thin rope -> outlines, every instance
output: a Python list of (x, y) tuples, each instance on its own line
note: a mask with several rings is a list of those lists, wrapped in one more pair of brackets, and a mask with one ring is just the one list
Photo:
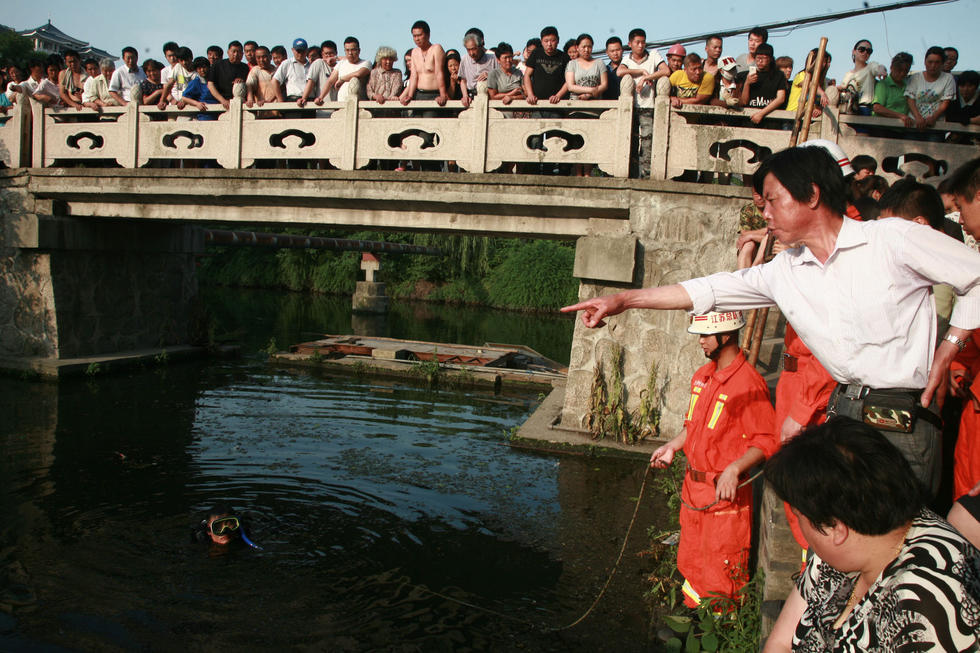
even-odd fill
[(589, 608), (576, 620), (565, 626), (545, 628), (528, 620), (511, 616), (497, 611), (470, 603), (441, 593), (421, 585), (414, 586), (446, 600), (489, 614), (512, 621), (521, 623), (532, 628), (547, 632), (556, 632), (570, 629), (576, 626), (587, 618), (597, 606), (608, 588), (621, 562), (638, 515), (651, 468), (647, 465), (632, 517), (623, 540), (618, 556), (601, 589)]
[[(721, 500), (717, 499), (713, 502), (702, 507), (696, 507), (691, 505), (684, 501), (682, 493), (677, 489), (676, 484), (671, 477), (668, 476), (673, 487), (674, 492), (678, 495), (682, 504), (689, 509), (695, 511), (705, 511), (718, 504)], [(736, 490), (740, 489), (745, 486), (750, 484), (756, 480), (763, 472), (762, 468), (760, 470), (743, 482), (736, 486)]]

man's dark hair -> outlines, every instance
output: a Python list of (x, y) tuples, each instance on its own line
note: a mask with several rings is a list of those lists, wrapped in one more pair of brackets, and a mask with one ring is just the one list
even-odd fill
[(337, 53), (337, 44), (332, 40), (324, 40), (320, 45), (321, 51), (324, 49), (333, 49)]
[(876, 160), (872, 157), (868, 155), (861, 154), (856, 156), (851, 159), (851, 165), (855, 172), (858, 172), (862, 170), (870, 170), (872, 174), (876, 173), (878, 165)]
[(852, 178), (851, 182), (852, 188), (852, 193), (854, 197), (872, 196), (873, 192), (878, 192), (880, 196), (889, 190), (889, 184), (885, 178), (875, 174), (871, 174), (862, 179), (858, 180)]
[(539, 37), (529, 38), (526, 43), (525, 48), (533, 45), (537, 48), (542, 47), (541, 39)]
[(27, 67), (29, 71), (35, 68), (44, 68), (45, 64), (39, 59), (34, 59), (28, 60)]
[(558, 39), (559, 35), (557, 28), (553, 26), (546, 26), (540, 31), (539, 35), (542, 40), (546, 36), (554, 36)]
[(977, 193), (980, 192), (980, 158), (975, 158), (962, 165), (948, 178), (949, 192), (958, 197), (965, 197), (971, 202), (975, 201)]
[(957, 86), (965, 84), (977, 86), (980, 85), (980, 74), (972, 70), (968, 70), (959, 74), (957, 81)]
[(925, 54), (926, 58), (931, 55), (938, 55), (944, 63), (946, 60), (945, 50), (939, 46), (933, 46), (928, 48)]
[(683, 61), (684, 65), (694, 64), (702, 62), (702, 58), (696, 52), (691, 52), (685, 56)]
[(513, 55), (513, 48), (509, 43), (501, 42), (496, 46), (495, 51), (496, 55), (498, 58), (506, 54)]
[(416, 29), (421, 29), (426, 35), (430, 35), (431, 31), (429, 26), (427, 22), (423, 20), (419, 20), (412, 24), (411, 31), (413, 31)]
[(569, 50), (573, 47), (577, 47), (577, 43), (578, 43), (576, 39), (568, 39), (563, 46), (562, 50), (567, 54)]
[(351, 43), (355, 45), (359, 48), (360, 48), (360, 44), (358, 39), (356, 37), (352, 36), (347, 36), (344, 41), (344, 45)]
[(843, 417), (835, 417), (824, 424), (807, 430), (785, 443), (765, 465), (765, 477), (778, 496), (804, 516), (820, 531), (839, 522), (858, 533), (871, 536), (886, 534), (909, 522), (923, 506), (922, 489), (904, 455), (878, 431), (862, 422)]
[(241, 42), (237, 40), (230, 41), (227, 47), (229, 49), (236, 46), (240, 49), (244, 49)]
[(250, 45), (257, 49), (258, 48), (258, 44), (256, 41), (252, 40), (248, 40), (243, 44), (243, 48)]
[(881, 216), (882, 212), (879, 202), (872, 197), (868, 196), (857, 197), (853, 202), (854, 208), (857, 210), (863, 221), (871, 221), (876, 220)]
[(581, 33), (575, 40), (576, 45), (580, 43), (585, 39), (587, 39), (594, 44), (595, 41), (591, 35), (587, 33)]
[(953, 51), (958, 57), (959, 53), (957, 48), (952, 46), (945, 46), (943, 49), (945, 54), (945, 52)]
[(207, 48), (206, 53), (216, 52), (219, 58), (223, 57), (224, 51), (220, 46), (216, 45), (212, 45)]
[(98, 60), (94, 58), (86, 58), (82, 63), (83, 67), (87, 67), (90, 64), (98, 66), (99, 64)]
[(162, 52), (166, 53), (168, 52), (172, 52), (176, 53), (179, 46), (176, 42), (172, 41), (167, 41), (169, 42), (164, 43), (162, 47)]
[(913, 62), (913, 57), (910, 53), (904, 52), (899, 52), (892, 58), (891, 63), (894, 65), (899, 64), (903, 64), (911, 66)]
[(616, 36), (611, 36), (606, 40), (605, 45), (606, 48), (613, 44), (618, 44), (622, 46), (622, 41), (620, 37)]
[(73, 49), (67, 49), (62, 53), (65, 58), (72, 56), (76, 58), (76, 59), (80, 59), (80, 55), (78, 51)]
[(628, 37), (628, 41), (632, 41), (635, 37), (640, 36), (646, 39), (646, 33), (644, 29), (640, 28), (634, 28), (629, 32)]
[(774, 55), (774, 50), (770, 44), (766, 43), (761, 43), (757, 48), (755, 54), (757, 56), (759, 55), (768, 56), (773, 59)]
[(719, 40), (723, 42), (723, 37), (717, 34), (713, 34), (708, 36), (705, 40), (705, 44), (707, 45), (710, 41), (715, 40)]
[(138, 57), (138, 52), (135, 47), (129, 46), (122, 48), (122, 55), (124, 55), (128, 53), (130, 53)]
[(177, 59), (181, 62), (191, 62), (194, 58), (192, 50), (186, 46), (182, 46), (177, 49), (175, 55)]
[(263, 50), (267, 52), (270, 52), (270, 50), (267, 46), (263, 45), (258, 45), (256, 48), (256, 52)]
[(284, 46), (280, 45), (275, 45), (270, 52), (270, 54), (277, 54), (285, 58), (288, 54)]
[(763, 179), (769, 174), (773, 174), (777, 180), (789, 193), (792, 198), (799, 202), (809, 202), (813, 197), (815, 185), (819, 192), (820, 202), (838, 214), (844, 214), (846, 207), (847, 187), (838, 163), (823, 147), (795, 147), (782, 150), (763, 162), (753, 175)]
[(765, 44), (768, 40), (768, 31), (766, 28), (759, 26), (752, 28), (749, 32), (749, 36), (757, 36), (761, 38)]
[(194, 70), (196, 71), (198, 68), (203, 67), (210, 69), (210, 61), (205, 57), (197, 57), (192, 64)]
[(886, 217), (899, 217), (909, 220), (919, 217), (924, 217), (933, 229), (941, 230), (945, 219), (945, 210), (939, 192), (931, 186), (917, 181), (912, 177), (906, 177), (896, 182), (886, 191), (882, 194), (879, 200), (880, 213)]

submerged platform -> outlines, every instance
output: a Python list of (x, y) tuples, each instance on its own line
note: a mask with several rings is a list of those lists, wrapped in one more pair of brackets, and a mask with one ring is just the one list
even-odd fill
[(287, 352), (280, 352), (269, 356), (272, 363), (325, 369), (349, 373), (424, 379), (431, 383), (444, 380), (450, 385), (467, 385), (499, 388), (504, 385), (550, 388), (566, 378), (568, 368), (525, 346), (494, 343), (468, 345), (352, 335), (327, 335), (320, 339), (292, 345)]

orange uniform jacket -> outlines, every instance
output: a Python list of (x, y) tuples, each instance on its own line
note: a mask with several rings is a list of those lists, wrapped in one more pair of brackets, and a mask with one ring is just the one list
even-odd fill
[[(796, 358), (797, 367), (796, 371), (783, 370), (776, 387), (775, 430), (778, 436), (787, 415), (805, 427), (819, 424), (825, 421), (825, 412), (836, 382), (809, 350), (789, 324), (787, 323), (784, 342), (784, 352)], [(787, 519), (795, 540), (804, 549), (808, 548), (808, 544), (799, 527), (797, 519), (785, 503)]]
[[(777, 449), (777, 438), (773, 431), (774, 413), (765, 381), (739, 351), (735, 360), (721, 371), (713, 360), (700, 368), (692, 378), (690, 403), (685, 423), (687, 435), (683, 449), (687, 457), (689, 467), (682, 489), (682, 500), (690, 506), (701, 507), (715, 502), (715, 479), (732, 463), (754, 446), (762, 450), (767, 457)], [(751, 534), (752, 504), (752, 486), (747, 485), (738, 490), (735, 502), (723, 501), (704, 511), (695, 511), (682, 505), (680, 512), (681, 535), (676, 566), (685, 578), (685, 602), (691, 607), (714, 594), (734, 596), (746, 581)]]
[(975, 331), (963, 351), (958, 354), (951, 366), (951, 371), (965, 370), (968, 378), (973, 380), (968, 396), (964, 401), (963, 408), (955, 451), (953, 500), (960, 497), (980, 482), (980, 413), (977, 409), (977, 402), (980, 402), (980, 337), (980, 332)]

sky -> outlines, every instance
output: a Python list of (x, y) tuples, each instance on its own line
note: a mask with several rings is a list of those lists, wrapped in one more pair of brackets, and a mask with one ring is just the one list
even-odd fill
[[(593, 36), (598, 51), (612, 34), (625, 39), (632, 27), (644, 27), (650, 40), (673, 39), (720, 30), (857, 9), (892, 4), (895, 0), (819, 0), (815, 2), (779, 2), (757, 0), (680, 2), (618, 0), (613, 3), (578, 0), (535, 2), (450, 2), (365, 0), (332, 2), (299, 2), (283, 7), (277, 2), (246, 0), (197, 4), (108, 0), (48, 0), (40, 2), (0, 0), (0, 22), (18, 30), (31, 29), (49, 21), (66, 33), (109, 52), (120, 52), (123, 46), (134, 45), (144, 58), (163, 60), (161, 45), (171, 39), (203, 56), (208, 45), (253, 39), (264, 45), (288, 45), (299, 36), (314, 44), (330, 38), (339, 44), (350, 34), (360, 39), (363, 57), (371, 59), (379, 46), (388, 44), (401, 52), (412, 46), (410, 27), (415, 20), (424, 19), (432, 26), (432, 41), (461, 50), (461, 38), (468, 28), (478, 26), (485, 32), (488, 46), (504, 40), (519, 48), (545, 25), (556, 25), (563, 41), (586, 31)], [(800, 69), (807, 50), (817, 46), (822, 35), (828, 37), (833, 60), (830, 75), (839, 80), (851, 67), (850, 52), (858, 39), (870, 39), (874, 50), (872, 59), (887, 66), (892, 56), (903, 49), (914, 56), (913, 70), (920, 70), (926, 48), (933, 45), (958, 47), (960, 54), (957, 70), (980, 69), (980, 44), (976, 38), (980, 0), (957, 0), (944, 4), (898, 10), (770, 34), (776, 56), (791, 55)], [(746, 51), (746, 36), (725, 38), (724, 54), (733, 56)], [(693, 49), (703, 55), (703, 43)]]

